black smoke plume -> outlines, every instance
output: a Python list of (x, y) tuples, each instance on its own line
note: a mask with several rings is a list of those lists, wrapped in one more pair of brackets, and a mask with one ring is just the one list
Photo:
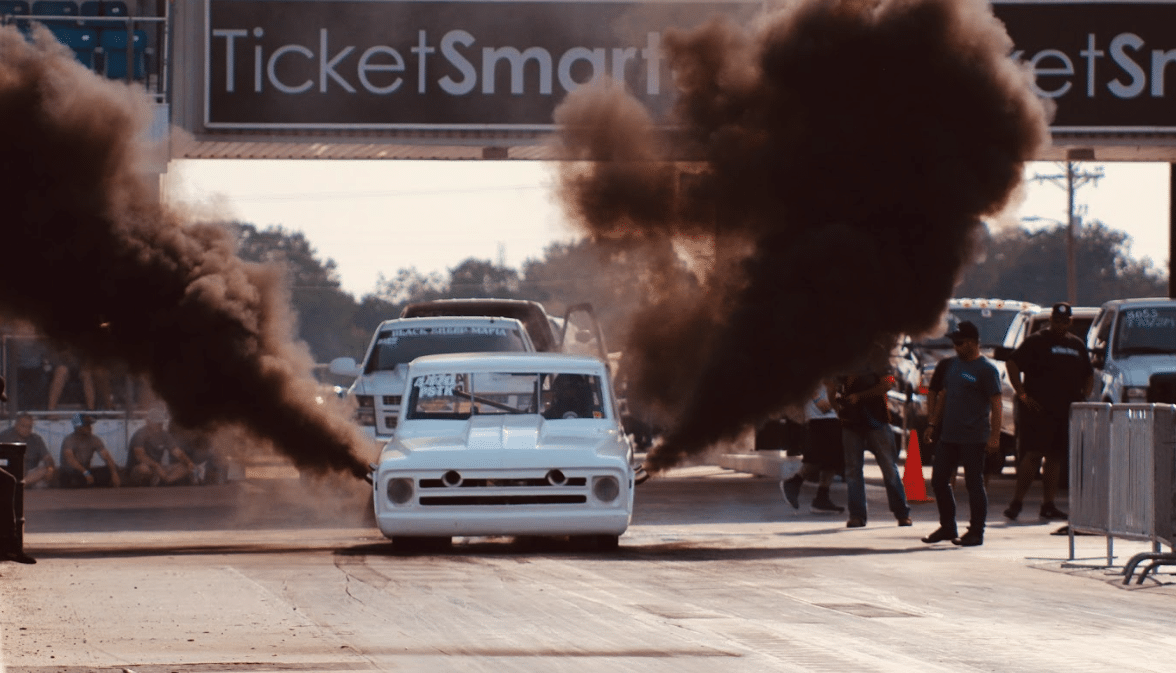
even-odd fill
[(14, 28), (0, 28), (0, 203), (4, 211), (3, 239), (7, 253), (0, 267), (0, 313), (31, 322), (44, 335), (97, 363), (122, 363), (133, 373), (146, 374), (179, 425), (211, 427), (237, 424), (270, 441), (298, 467), (315, 472), (339, 471), (363, 477), (367, 469), (357, 453), (367, 453), (370, 442), (345, 416), (315, 402), (316, 389), (308, 350), (292, 338), (294, 324), (281, 269), (242, 262), (235, 254), (236, 240), (221, 226), (190, 224), (161, 205), (139, 171), (143, 148), (137, 139), (150, 115), (143, 90), (99, 78), (72, 60), (72, 54), (41, 28), (30, 44)]
[(872, 352), (884, 354), (898, 333), (921, 333), (936, 325), (962, 266), (969, 261), (981, 218), (999, 211), (1019, 183), (1023, 165), (1048, 138), (1047, 109), (1031, 92), (1029, 74), (1011, 60), (1012, 42), (984, 0), (800, 0), (748, 29), (717, 18), (694, 30), (669, 32), (664, 41), (680, 93), (668, 134), (619, 88), (607, 85), (577, 91), (557, 112), (563, 163), (559, 186), (567, 211), (596, 238), (633, 241), (708, 238), (712, 242), (704, 293), (694, 296), (667, 295), (654, 278), (648, 291), (655, 299), (634, 321), (624, 357), (638, 364), (628, 394), (662, 411), (671, 428), (647, 460), (653, 470), (662, 469), (740, 432), (805, 397), (822, 377), (845, 371)]

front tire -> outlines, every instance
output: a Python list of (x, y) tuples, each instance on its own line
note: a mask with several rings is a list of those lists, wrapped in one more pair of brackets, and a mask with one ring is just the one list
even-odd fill
[(442, 551), (452, 546), (452, 537), (412, 536), (394, 536), (391, 538), (394, 549), (408, 553)]
[(569, 536), (568, 541), (571, 549), (579, 551), (591, 551), (604, 552), (615, 551), (619, 546), (619, 535), (598, 534), (600, 535), (575, 535)]
[(598, 551), (616, 551), (619, 547), (619, 535), (610, 535), (604, 534), (595, 536), (596, 547)]
[(361, 520), (363, 526), (375, 527), (377, 523), (374, 507), (374, 493), (369, 491)]

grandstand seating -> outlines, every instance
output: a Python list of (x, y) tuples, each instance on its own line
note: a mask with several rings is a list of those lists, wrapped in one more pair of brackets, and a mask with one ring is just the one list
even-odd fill
[(78, 61), (111, 79), (125, 79), (130, 69), (133, 80), (145, 80), (150, 35), (146, 30), (134, 30), (131, 50), (127, 48), (128, 22), (120, 19), (130, 19), (129, 4), (124, 0), (85, 0), (80, 3), (69, 0), (33, 0), (30, 6), (30, 0), (0, 0), (0, 23), (14, 24), (27, 32), (31, 20), (20, 20), (15, 17), (40, 17), (31, 21), (43, 23), (55, 35), (58, 40), (72, 49)]
[(37, 0), (32, 3), (31, 11), (32, 15), (39, 16), (78, 16), (79, 12), (79, 7), (77, 3), (72, 0)]
[[(126, 29), (115, 29), (107, 28), (100, 31), (99, 38), (99, 44), (104, 56), (104, 69), (107, 78), (118, 79), (126, 78), (128, 72), (127, 33)], [(133, 78), (137, 80), (145, 77), (145, 50), (147, 43), (147, 35), (145, 31), (135, 30), (133, 34), (133, 42), (131, 46), (131, 56), (133, 60)]]
[(80, 17), (103, 17), (105, 20), (82, 19), (81, 24), (86, 27), (97, 29), (118, 27), (120, 23), (111, 19), (128, 17), (129, 11), (127, 3), (120, 0), (86, 0), (79, 5)]
[(30, 15), (30, 6), (27, 0), (0, 0), (0, 22), (6, 25), (11, 24), (15, 24), (18, 28), (27, 29), (28, 25), (27, 21), (19, 20), (14, 17), (25, 16)]
[(88, 68), (94, 68), (94, 51), (98, 45), (98, 34), (93, 29), (69, 26), (49, 26), (50, 30), (54, 33), (58, 41), (68, 46), (73, 50), (76, 59)]

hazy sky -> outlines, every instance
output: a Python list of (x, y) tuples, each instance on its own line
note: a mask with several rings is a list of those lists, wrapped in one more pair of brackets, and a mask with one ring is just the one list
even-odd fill
[(539, 258), (550, 243), (577, 239), (552, 197), (550, 168), (535, 162), (376, 161), (260, 161), (185, 160), (171, 162), (167, 179), (168, 200), (212, 206), (214, 212), (262, 227), (277, 225), (303, 232), (321, 257), (335, 260), (344, 290), (357, 296), (374, 292), (380, 274), (390, 278), (401, 268), (413, 267), (422, 272), (446, 271), (471, 256), (518, 267), (528, 258)]
[[(336, 261), (344, 290), (358, 297), (375, 290), (380, 273), (391, 279), (400, 268), (413, 267), (424, 273), (448, 270), (471, 256), (518, 267), (528, 258), (539, 258), (550, 243), (578, 238), (552, 196), (552, 169), (539, 162), (349, 161), (269, 161), (185, 160), (170, 163), (166, 190), (169, 201), (193, 205), (264, 228), (273, 224), (303, 232), (322, 258)], [(1079, 171), (1101, 167), (1107, 177), (1076, 190), (1075, 203), (1085, 219), (1097, 219), (1132, 236), (1131, 254), (1167, 266), (1169, 230), (1169, 166), (1164, 163), (1077, 163)], [(1037, 175), (1061, 175), (1064, 163), (1034, 163), (1027, 168), (1026, 198), (1016, 214), (1064, 222), (1067, 208), (1065, 185), (1030, 179)], [(1027, 226), (1050, 226), (1044, 220)]]

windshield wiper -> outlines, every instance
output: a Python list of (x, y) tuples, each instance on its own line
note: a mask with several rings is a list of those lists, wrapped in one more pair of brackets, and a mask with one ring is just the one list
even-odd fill
[(506, 411), (512, 414), (522, 414), (533, 413), (526, 410), (519, 409), (510, 405), (498, 402), (475, 395), (462, 390), (455, 390), (454, 395), (464, 397), (478, 404), (483, 404), (495, 408)]

